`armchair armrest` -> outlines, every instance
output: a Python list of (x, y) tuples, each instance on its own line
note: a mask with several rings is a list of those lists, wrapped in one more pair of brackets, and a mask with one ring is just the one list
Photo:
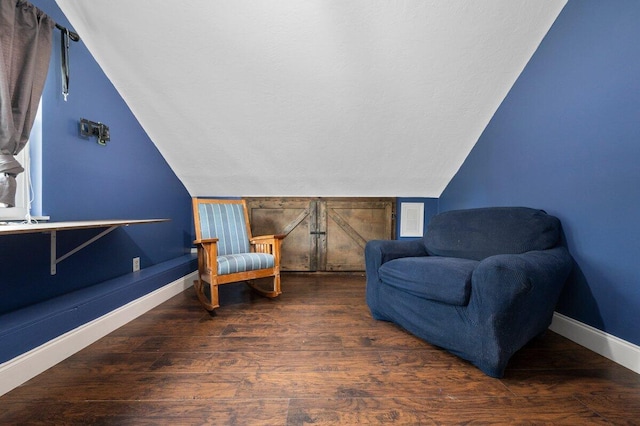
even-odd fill
[(373, 270), (377, 271), (381, 265), (391, 260), (404, 257), (414, 257), (427, 256), (428, 254), (422, 240), (370, 240), (365, 247), (365, 254), (366, 268), (368, 272)]
[(494, 321), (510, 322), (513, 330), (521, 330), (527, 324), (535, 324), (539, 327), (547, 327), (560, 294), (572, 268), (572, 259), (565, 247), (558, 247), (548, 250), (527, 252), (522, 254), (492, 256), (481, 261), (472, 274), (471, 300), (469, 304), (471, 320), (479, 323), (490, 319)]
[(481, 261), (473, 273), (472, 282), (472, 292), (477, 292), (485, 297), (482, 303), (497, 303), (491, 300), (508, 299), (513, 299), (524, 293), (539, 292), (547, 293), (556, 291), (557, 287), (562, 287), (571, 269), (571, 258), (564, 246), (548, 250), (538, 251), (510, 255), (506, 254), (492, 256)]
[(475, 351), (482, 355), (474, 358), (474, 363), (490, 375), (498, 378), (502, 375), (511, 355), (534, 337), (544, 332), (550, 325), (557, 301), (573, 265), (572, 259), (565, 247), (557, 247), (552, 249), (512, 255), (498, 255), (489, 257), (481, 261), (474, 271), (472, 277), (471, 297), (466, 314), (473, 325)]
[(382, 301), (380, 295), (380, 287), (379, 270), (382, 264), (397, 258), (408, 257), (418, 257), (429, 256), (422, 240), (371, 240), (366, 243), (365, 248), (366, 290), (366, 299), (369, 307), (374, 318), (379, 319), (390, 320), (384, 314), (382, 310)]

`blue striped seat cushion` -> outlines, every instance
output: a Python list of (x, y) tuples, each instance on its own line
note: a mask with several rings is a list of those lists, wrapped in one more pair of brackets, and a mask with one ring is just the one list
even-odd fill
[(224, 275), (239, 272), (243, 272), (262, 269), (270, 268), (274, 266), (274, 255), (263, 253), (242, 253), (240, 254), (234, 254), (219, 256), (217, 257), (218, 267), (217, 275)]

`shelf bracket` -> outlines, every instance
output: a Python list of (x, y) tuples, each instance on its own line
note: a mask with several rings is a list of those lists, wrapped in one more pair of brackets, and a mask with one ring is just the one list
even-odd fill
[(50, 261), (51, 275), (55, 275), (57, 272), (57, 264), (91, 244), (114, 230), (120, 226), (115, 225), (108, 228), (102, 232), (74, 249), (59, 257), (57, 257), (57, 231), (55, 230), (50, 231), (51, 251)]
[[(118, 219), (112, 220), (99, 220), (77, 221), (37, 223), (0, 224), (0, 235), (25, 234), (39, 233), (44, 234), (50, 233), (50, 274), (55, 276), (58, 263), (84, 248), (119, 227), (125, 227), (135, 224), (145, 224), (166, 222), (171, 219), (134, 219), (126, 220)], [(66, 230), (93, 229), (95, 228), (108, 228), (96, 236), (60, 257), (57, 256), (57, 231)]]

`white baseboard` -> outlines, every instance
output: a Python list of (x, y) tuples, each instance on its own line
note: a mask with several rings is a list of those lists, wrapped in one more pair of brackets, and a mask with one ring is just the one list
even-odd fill
[(550, 329), (555, 332), (611, 360), (635, 372), (640, 374), (640, 347), (590, 326), (556, 312), (554, 315)]
[(111, 312), (64, 334), (24, 354), (18, 356), (0, 365), (0, 396), (1, 396), (103, 337), (160, 304), (190, 287), (197, 276), (197, 271), (162, 287)]

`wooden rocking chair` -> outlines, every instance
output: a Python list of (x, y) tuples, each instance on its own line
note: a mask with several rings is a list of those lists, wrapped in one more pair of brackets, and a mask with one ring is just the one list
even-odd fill
[[(252, 237), (246, 204), (244, 200), (204, 199), (193, 198), (193, 208), (196, 238), (195, 242), (198, 252), (198, 265), (199, 279), (193, 283), (199, 300), (208, 311), (212, 311), (219, 306), (218, 285), (236, 282), (245, 281), (255, 290), (264, 296), (273, 298), (281, 294), (280, 279), (280, 246), (284, 235), (273, 235)], [(251, 280), (265, 277), (273, 277), (273, 289), (266, 290), (257, 286)]]

